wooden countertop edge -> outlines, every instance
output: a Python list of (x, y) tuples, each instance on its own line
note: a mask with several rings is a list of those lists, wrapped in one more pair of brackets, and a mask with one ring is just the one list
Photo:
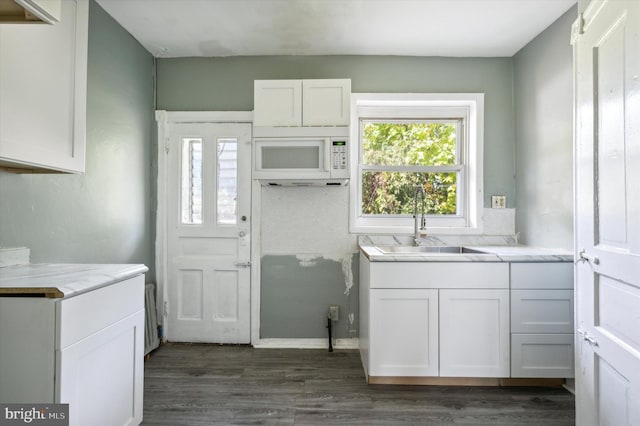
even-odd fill
[(31, 287), (27, 288), (13, 287), (2, 287), (0, 290), (0, 297), (4, 296), (17, 297), (23, 296), (32, 297), (60, 298), (64, 298), (64, 294), (58, 288), (50, 287), (45, 287), (37, 288)]

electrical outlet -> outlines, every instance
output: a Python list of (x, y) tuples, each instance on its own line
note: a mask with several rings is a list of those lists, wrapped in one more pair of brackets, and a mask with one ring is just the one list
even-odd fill
[(330, 317), (332, 321), (338, 321), (339, 317), (339, 306), (335, 304), (333, 304), (329, 306), (329, 317)]
[(491, 198), (491, 205), (493, 209), (498, 208), (502, 209), (506, 208), (506, 196), (502, 195), (492, 195)]

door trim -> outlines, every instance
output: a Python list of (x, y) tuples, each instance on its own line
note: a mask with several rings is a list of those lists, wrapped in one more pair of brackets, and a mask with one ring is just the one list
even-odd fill
[[(166, 283), (168, 276), (167, 202), (168, 196), (168, 161), (167, 150), (169, 145), (168, 126), (172, 124), (199, 123), (253, 123), (253, 112), (249, 111), (176, 111), (156, 110), (155, 115), (157, 126), (157, 160), (158, 164), (157, 187), (155, 260), (156, 274), (156, 301), (157, 317), (161, 325), (166, 325), (165, 304), (168, 300), (168, 296)], [(258, 222), (254, 214), (256, 210), (256, 201), (252, 198), (251, 202), (252, 206), (251, 231), (253, 237), (251, 247), (250, 303), (251, 327), (251, 344), (259, 335), (260, 301), (259, 285), (260, 269), (259, 254), (256, 249), (260, 246)], [(166, 334), (162, 334), (162, 341), (166, 341)], [(253, 188), (254, 183), (252, 180), (252, 195), (256, 192)]]

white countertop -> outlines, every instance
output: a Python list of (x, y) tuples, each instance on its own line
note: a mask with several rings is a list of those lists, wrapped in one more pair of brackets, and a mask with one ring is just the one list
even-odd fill
[(139, 264), (28, 264), (0, 268), (0, 295), (5, 294), (19, 295), (34, 294), (52, 298), (67, 298), (99, 288), (145, 273), (148, 269), (145, 265)]
[(563, 249), (555, 249), (525, 246), (481, 246), (465, 245), (464, 247), (484, 252), (482, 253), (463, 253), (459, 254), (445, 253), (385, 253), (381, 251), (375, 246), (369, 246), (360, 244), (360, 248), (370, 261), (375, 262), (573, 262), (573, 252)]

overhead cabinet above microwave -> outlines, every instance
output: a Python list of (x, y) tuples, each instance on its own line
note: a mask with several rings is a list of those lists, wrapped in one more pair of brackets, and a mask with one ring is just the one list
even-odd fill
[(325, 126), (348, 126), (350, 118), (349, 113), (350, 103), (351, 79), (312, 79), (308, 80), (254, 80), (254, 127), (302, 127)]

